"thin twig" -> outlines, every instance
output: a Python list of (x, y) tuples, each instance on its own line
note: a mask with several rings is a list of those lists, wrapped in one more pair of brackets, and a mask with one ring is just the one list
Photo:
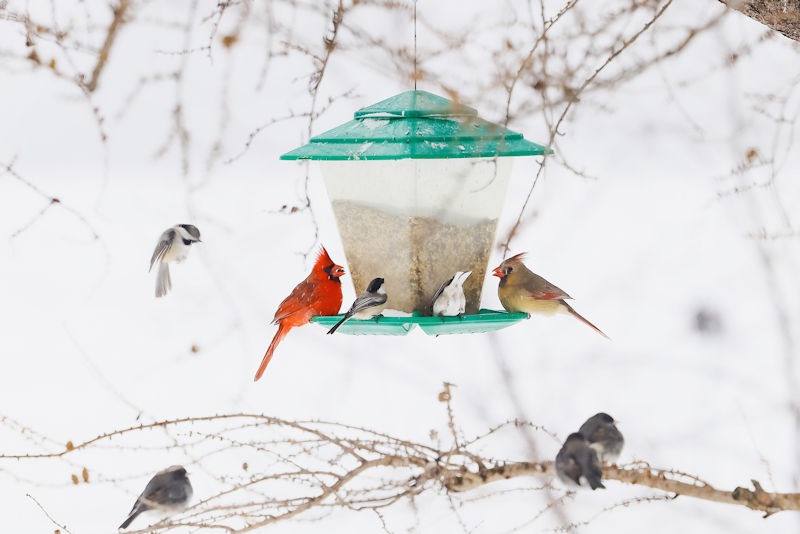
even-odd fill
[(54, 519), (40, 503), (36, 498), (31, 495), (26, 493), (26, 497), (32, 500), (36, 505), (45, 515), (59, 530), (63, 530), (67, 534), (71, 534), (71, 532), (66, 526), (59, 523)]
[(106, 34), (105, 39), (100, 49), (96, 63), (92, 71), (89, 81), (84, 84), (85, 89), (90, 93), (93, 93), (97, 87), (101, 75), (108, 61), (111, 49), (127, 12), (130, 3), (129, 0), (120, 0), (119, 4), (113, 8), (113, 17)]

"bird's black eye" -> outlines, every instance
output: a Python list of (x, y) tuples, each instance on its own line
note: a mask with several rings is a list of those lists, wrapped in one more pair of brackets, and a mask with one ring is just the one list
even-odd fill
[(183, 239), (182, 240), (185, 246), (186, 244), (187, 246), (191, 244), (192, 242), (191, 240)]
[(510, 266), (505, 269), (506, 274), (508, 274), (513, 271), (513, 267), (510, 267)]

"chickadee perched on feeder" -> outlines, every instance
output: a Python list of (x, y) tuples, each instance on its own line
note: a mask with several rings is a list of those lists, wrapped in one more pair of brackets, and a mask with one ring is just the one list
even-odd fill
[(452, 278), (442, 284), (433, 296), (433, 302), (432, 307), (434, 316), (455, 316), (465, 314), (466, 300), (463, 288), (463, 282), (470, 276), (471, 271), (465, 272), (456, 272)]
[(191, 245), (201, 241), (198, 228), (190, 224), (180, 224), (170, 228), (162, 233), (151, 258), (150, 271), (157, 261), (159, 265), (156, 284), (155, 295), (158, 298), (167, 294), (171, 288), (171, 281), (168, 264), (172, 262), (179, 263), (187, 257)]
[(326, 334), (332, 334), (346, 321), (352, 317), (359, 319), (369, 319), (380, 314), (387, 300), (387, 294), (384, 288), (384, 279), (379, 277), (372, 280), (364, 292), (357, 297), (342, 319), (337, 322)]

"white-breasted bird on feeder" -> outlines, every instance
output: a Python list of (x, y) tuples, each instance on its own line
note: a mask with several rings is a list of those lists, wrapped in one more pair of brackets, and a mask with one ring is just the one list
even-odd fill
[(466, 279), (470, 276), (471, 270), (464, 272), (456, 272), (452, 278), (442, 284), (433, 296), (432, 307), (434, 316), (454, 316), (464, 314), (466, 307), (466, 298), (464, 293), (463, 284)]
[(384, 286), (384, 279), (379, 277), (373, 279), (365, 290), (355, 300), (342, 319), (337, 322), (326, 334), (332, 334), (346, 321), (352, 317), (359, 319), (369, 319), (380, 314), (384, 307), (388, 298)]

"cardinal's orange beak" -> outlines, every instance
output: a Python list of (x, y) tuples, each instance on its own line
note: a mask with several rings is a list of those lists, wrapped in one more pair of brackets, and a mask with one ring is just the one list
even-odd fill
[(500, 266), (498, 266), (492, 271), (493, 276), (497, 276), (499, 278), (505, 278), (505, 274)]
[(346, 273), (343, 267), (335, 264), (331, 270), (331, 275), (337, 278), (342, 276)]

